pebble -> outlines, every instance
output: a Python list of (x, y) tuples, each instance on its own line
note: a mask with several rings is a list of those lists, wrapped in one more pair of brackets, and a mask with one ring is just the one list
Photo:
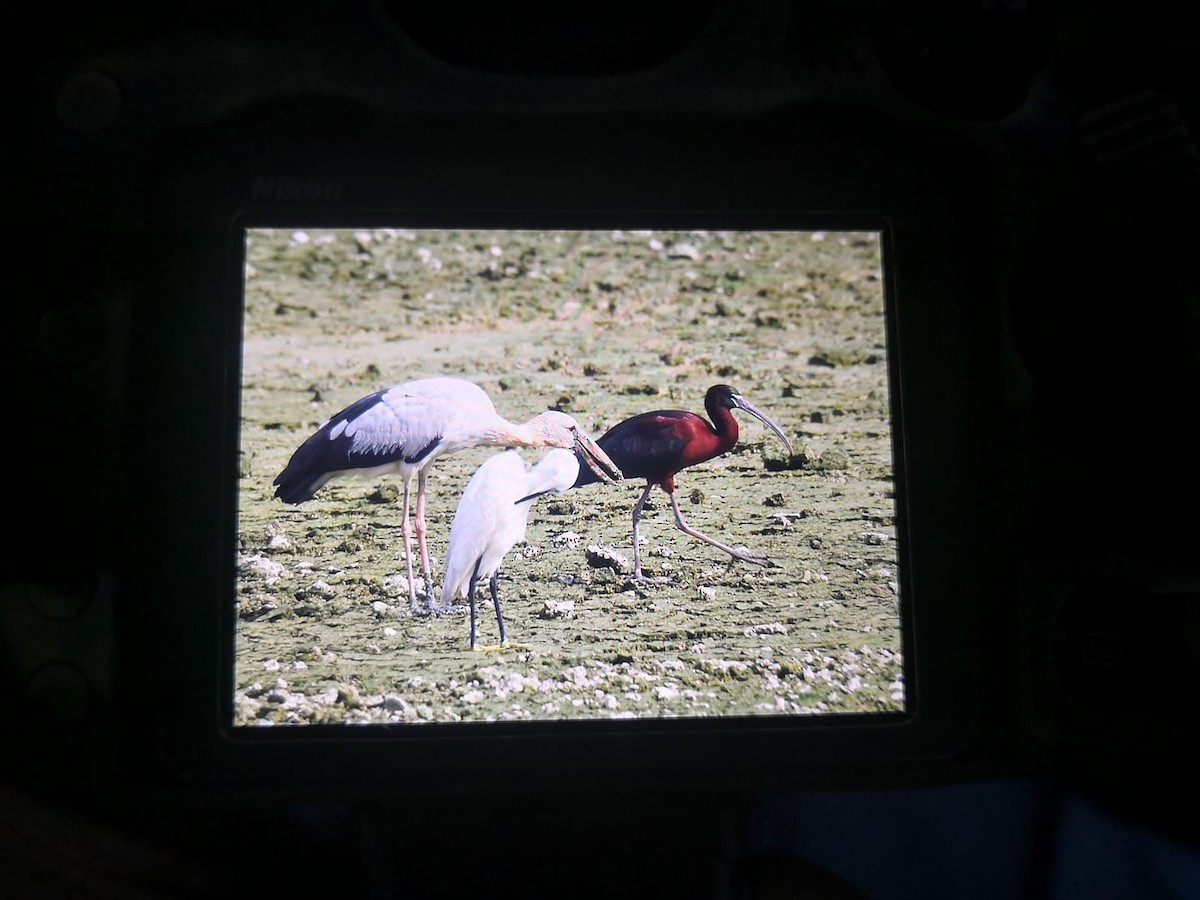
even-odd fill
[(718, 659), (701, 659), (698, 664), (699, 668), (712, 674), (723, 675), (732, 675), (736, 677), (747, 677), (750, 671), (750, 665), (742, 661)]
[(747, 628), (743, 632), (745, 636), (768, 634), (787, 634), (788, 630), (786, 626), (778, 622), (774, 622), (764, 624), (754, 625)]
[(333, 588), (328, 583), (323, 580), (318, 580), (314, 582), (303, 592), (305, 597), (315, 597), (326, 600), (332, 599), (335, 595)]
[(565, 547), (573, 549), (577, 547), (582, 539), (581, 535), (573, 531), (568, 530), (557, 535), (552, 538), (552, 544), (556, 547)]
[(407, 701), (395, 694), (388, 694), (384, 696), (383, 707), (390, 712), (399, 712), (408, 714), (413, 712), (413, 707)]
[(668, 259), (685, 259), (691, 261), (697, 261), (700, 257), (700, 252), (694, 245), (687, 243), (673, 243), (669, 248), (667, 252)]
[[(391, 575), (383, 577), (383, 588), (391, 595), (407, 597), (408, 593), (408, 584), (406, 575)], [(424, 592), (424, 580), (422, 576), (414, 575), (414, 583), (415, 589), (418, 595)], [(435, 563), (431, 556), (431, 565)]]
[(592, 683), (588, 680), (587, 669), (581, 665), (577, 665), (566, 670), (565, 675), (576, 686), (588, 686)]
[(239, 565), (239, 572), (242, 576), (253, 574), (261, 576), (267, 580), (268, 584), (285, 575), (286, 570), (282, 564), (261, 555), (255, 555), (243, 559)]
[(611, 569), (619, 573), (623, 573), (629, 570), (629, 564), (626, 558), (614, 549), (597, 544), (587, 546), (586, 553), (587, 564), (594, 568), (606, 568)]
[(575, 619), (576, 609), (575, 601), (571, 600), (555, 600), (549, 599), (544, 601), (542, 608), (538, 613), (538, 617), (542, 619)]

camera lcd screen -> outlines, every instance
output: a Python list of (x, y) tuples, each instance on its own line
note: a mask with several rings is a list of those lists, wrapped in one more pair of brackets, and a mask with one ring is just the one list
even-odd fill
[[(255, 727), (694, 718), (820, 719), (832, 716), (906, 713), (901, 513), (897, 495), (884, 232), (877, 230), (475, 230), (374, 225), (356, 228), (245, 228), (232, 726)], [(447, 446), (450, 428), (486, 430), (474, 384), (499, 416), (517, 426), (557, 409), (628, 471), (623, 481), (554, 486), (523, 505), (511, 500), (515, 482), (543, 487), (534, 474), (551, 447)], [(467, 597), (441, 604), (445, 573), (471, 568), (486, 544), (516, 529), (494, 579), (508, 639), (502, 645), (488, 571), (475, 581), (477, 643), (472, 650)], [(417, 466), (428, 457), (423, 516), (432, 584), (425, 584), (416, 531), (412, 536), (412, 604), (403, 530), (404, 484), (396, 460)], [(311, 436), (302, 495), (281, 498), (277, 480)], [(421, 387), (388, 393), (393, 386), (431, 378), (457, 378), (464, 394), (420, 398)], [(635, 555), (632, 518), (649, 481), (673, 476), (675, 505), (657, 480), (641, 506)], [(507, 453), (510, 467), (466, 490), (485, 462)], [(754, 407), (781, 430), (782, 437), (735, 399)], [(415, 520), (419, 480), (413, 477), (409, 500)], [(663, 409), (682, 414), (624, 421)], [(411, 444), (424, 426), (436, 433)], [(465, 535), (451, 553), (453, 529)]]

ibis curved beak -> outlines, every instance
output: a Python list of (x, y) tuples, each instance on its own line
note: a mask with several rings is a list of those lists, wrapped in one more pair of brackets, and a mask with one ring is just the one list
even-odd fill
[(778, 424), (739, 394), (733, 393), (731, 399), (737, 407), (751, 414), (776, 434), (785, 445), (790, 455), (794, 455), (793, 445)]
[(623, 478), (622, 472), (601, 447), (589, 436), (576, 427), (573, 432), (577, 457), (591, 469), (594, 474), (603, 482), (611, 484), (615, 483)]

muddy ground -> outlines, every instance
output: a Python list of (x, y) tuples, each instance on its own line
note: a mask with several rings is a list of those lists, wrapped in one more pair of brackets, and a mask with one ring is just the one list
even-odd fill
[[(904, 702), (880, 243), (870, 234), (687, 232), (520, 233), (254, 230), (248, 242), (242, 424), (235, 724), (255, 724), (846, 713), (903, 710)], [(796, 444), (793, 458), (769, 430), (742, 412), (740, 444), (725, 456), (686, 470), (678, 478), (682, 510), (692, 525), (730, 544), (749, 546), (777, 564), (767, 569), (737, 561), (677, 530), (665, 495), (657, 491), (642, 521), (644, 567), (662, 583), (634, 584), (619, 562), (632, 563), (630, 513), (644, 483), (593, 485), (537, 502), (526, 538), (504, 561), (499, 588), (511, 646), (471, 651), (465, 607), (439, 617), (409, 613), (396, 478), (335, 480), (298, 508), (273, 499), (272, 481), (298, 445), (325, 419), (364, 394), (402, 381), (435, 374), (459, 375), (483, 385), (504, 417), (521, 422), (550, 407), (561, 407), (597, 437), (622, 418), (656, 408), (701, 411), (708, 386), (728, 382), (777, 421)], [(458, 495), (479, 463), (497, 450), (481, 448), (439, 460), (429, 480), (429, 538), (437, 587)], [(499, 639), (490, 601), (481, 593), (481, 645)]]

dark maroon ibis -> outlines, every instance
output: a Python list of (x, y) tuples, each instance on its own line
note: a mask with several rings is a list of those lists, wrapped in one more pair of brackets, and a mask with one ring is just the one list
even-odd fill
[[(597, 443), (628, 478), (643, 477), (648, 482), (633, 510), (634, 579), (644, 580), (640, 565), (639, 520), (653, 486), (658, 485), (670, 498), (676, 525), (679, 529), (726, 552), (735, 559), (759, 565), (771, 565), (769, 560), (744, 548), (733, 548), (698, 531), (684, 520), (677, 501), (675, 477), (681, 470), (724, 454), (736, 445), (740, 428), (731, 411), (743, 409), (758, 419), (778, 436), (792, 454), (792, 444), (779, 426), (728, 384), (710, 386), (705, 398), (705, 407), (711, 422), (694, 413), (680, 410), (660, 410), (637, 415), (618, 423), (597, 439)], [(581, 466), (576, 488), (598, 480), (590, 470)]]

